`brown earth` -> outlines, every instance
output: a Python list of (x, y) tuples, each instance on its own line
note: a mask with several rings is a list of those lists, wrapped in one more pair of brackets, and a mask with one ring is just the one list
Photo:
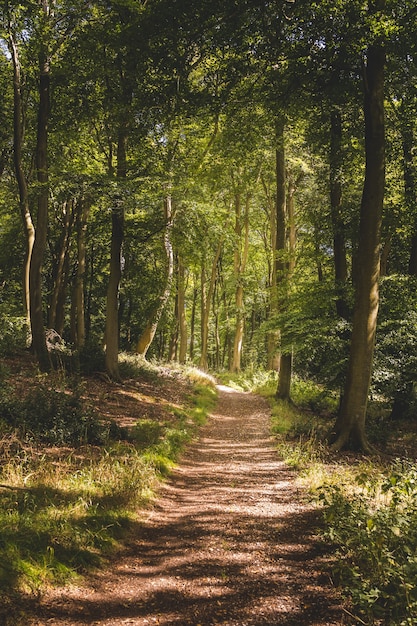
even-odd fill
[(48, 592), (41, 601), (31, 626), (75, 626), (84, 625), (107, 626), (164, 624), (189, 626), (234, 625), (337, 626), (353, 623), (329, 577), (332, 555), (316, 534), (320, 515), (297, 486), (295, 474), (279, 460), (269, 433), (269, 408), (265, 399), (219, 386), (219, 403), (198, 440), (191, 446), (170, 479), (162, 488), (152, 508), (136, 526), (129, 542), (106, 569), (89, 576), (82, 585)]

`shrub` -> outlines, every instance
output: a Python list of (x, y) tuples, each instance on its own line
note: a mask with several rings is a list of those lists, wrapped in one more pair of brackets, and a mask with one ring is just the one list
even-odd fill
[(78, 445), (84, 443), (99, 443), (103, 441), (107, 429), (100, 423), (96, 414), (90, 409), (84, 407), (80, 395), (81, 389), (77, 388), (73, 391), (52, 388), (47, 382), (41, 382), (24, 398), (16, 397), (4, 384), (0, 389), (0, 410), (2, 418), (8, 425), (19, 430), (22, 436), (26, 439), (54, 445)]
[(337, 571), (340, 581), (349, 592), (356, 606), (371, 620), (381, 618), (392, 626), (396, 624), (415, 624), (417, 619), (417, 589), (415, 585), (417, 574), (417, 465), (397, 461), (385, 475), (372, 476), (369, 472), (359, 473), (349, 487), (336, 484), (321, 488), (321, 499), (325, 506), (325, 518), (328, 525), (327, 537), (338, 546), (338, 564)]
[(11, 316), (0, 309), (0, 355), (9, 355), (26, 348), (28, 340), (28, 330), (26, 318), (17, 316)]

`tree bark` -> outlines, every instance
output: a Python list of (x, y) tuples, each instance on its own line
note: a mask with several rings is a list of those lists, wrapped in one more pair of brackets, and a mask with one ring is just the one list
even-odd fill
[(90, 202), (85, 198), (81, 197), (78, 202), (77, 211), (77, 269), (74, 288), (75, 320), (74, 326), (75, 330), (75, 345), (78, 350), (82, 349), (85, 344), (86, 335), (85, 314), (84, 292), (85, 286), (86, 264), (86, 246), (87, 224), (90, 207)]
[[(121, 265), (122, 257), (122, 249), (124, 233), (124, 205), (123, 200), (115, 199), (115, 205), (112, 209), (112, 231), (111, 238), (110, 271), (106, 302), (105, 353), (105, 359), (106, 371), (110, 378), (119, 382), (120, 378), (118, 357), (119, 349), (119, 317), (118, 313), (119, 299), (119, 289), (122, 273)], [(128, 132), (124, 122), (118, 132), (117, 157), (117, 178), (122, 180), (126, 177), (127, 147)]]
[(379, 301), (378, 285), (380, 266), (380, 240), (385, 178), (384, 78), (385, 52), (382, 44), (375, 43), (368, 48), (367, 59), (364, 69), (364, 97), (366, 165), (360, 215), (360, 227), (355, 288), (355, 299), (352, 334), (347, 376), (339, 413), (335, 426), (333, 449), (339, 450), (349, 446), (369, 451), (370, 447), (365, 434), (365, 425), (368, 395), (370, 386)]
[(350, 319), (350, 314), (349, 307), (344, 294), (348, 275), (346, 254), (345, 227), (342, 215), (342, 167), (343, 163), (342, 150), (342, 118), (340, 109), (335, 107), (331, 110), (330, 119), (330, 194), (331, 214), (333, 233), (334, 267), (335, 272), (336, 304), (336, 310), (339, 317), (346, 319)]
[(171, 293), (174, 270), (174, 256), (171, 238), (171, 233), (173, 224), (172, 203), (172, 199), (168, 189), (164, 202), (164, 213), (166, 225), (164, 239), (164, 244), (167, 260), (167, 272), (165, 288), (160, 298), (158, 306), (153, 315), (149, 320), (137, 344), (137, 353), (145, 357), (154, 338), (160, 320), (164, 311), (166, 305)]
[(185, 305), (185, 267), (182, 259), (179, 255), (178, 262), (178, 310), (179, 332), (179, 362), (185, 365), (187, 353), (187, 325)]
[[(50, 85), (50, 65), (46, 51), (41, 49), (39, 60), (39, 98), (37, 131), (36, 160), (37, 181), (39, 186), (37, 203), (38, 207), (35, 236), (31, 259), (29, 276), (30, 296), (30, 309), (32, 340), (32, 348), (38, 360), (39, 366), (42, 371), (50, 371), (51, 365), (46, 343), (43, 312), (42, 293), (42, 269), (47, 237), (49, 196), (48, 173), (48, 132)], [(49, 7), (44, 7), (44, 12)]]
[[(190, 361), (193, 362), (194, 356), (195, 332), (197, 303), (198, 299), (198, 289), (194, 285), (193, 291), (192, 308), (191, 312), (190, 329), (190, 338), (189, 353)], [(194, 281), (198, 280), (195, 276)]]
[(57, 254), (54, 263), (53, 271), (54, 279), (54, 283), (51, 296), (48, 319), (48, 327), (55, 330), (60, 335), (57, 325), (57, 319), (63, 318), (58, 311), (58, 304), (63, 302), (61, 295), (66, 286), (65, 268), (68, 265), (66, 261), (68, 256), (71, 232), (73, 224), (74, 212), (74, 200), (70, 201), (66, 200), (63, 205), (62, 214), (63, 218), (62, 223), (62, 232), (57, 247)]
[(17, 45), (11, 33), (9, 39), (9, 48), (13, 65), (13, 82), (14, 104), (13, 116), (14, 118), (14, 166), (19, 192), (19, 198), (20, 212), (25, 235), (25, 252), (23, 268), (23, 306), (24, 314), (27, 320), (27, 324), (28, 332), (31, 326), (30, 317), (30, 281), (29, 283), (31, 258), (35, 237), (35, 230), (32, 219), (29, 202), (28, 186), (22, 163), (22, 147), (24, 134), (22, 92), (22, 84), (21, 69)]
[(210, 308), (215, 285), (217, 271), (217, 267), (222, 249), (223, 243), (222, 238), (219, 242), (212, 265), (208, 292), (206, 289), (206, 280), (204, 268), (203, 266), (201, 273), (201, 346), (200, 365), (201, 369), (206, 370), (208, 369), (208, 340), (209, 330)]
[[(249, 246), (249, 210), (250, 200), (249, 193), (246, 197), (245, 202), (244, 214), (242, 215), (240, 194), (236, 192), (235, 199), (235, 234), (236, 236), (234, 262), (234, 272), (236, 284), (235, 295), (236, 322), (234, 338), (232, 364), (230, 368), (232, 372), (239, 372), (241, 368), (241, 364), (242, 348), (244, 332), (244, 294), (243, 279), (247, 262)], [(242, 218), (243, 217), (243, 242), (242, 239)]]
[[(274, 272), (275, 294), (273, 304), (276, 312), (282, 312), (286, 306), (287, 276), (288, 272), (287, 262), (285, 256), (287, 247), (286, 190), (286, 177), (285, 158), (284, 135), (284, 123), (281, 119), (277, 124), (276, 174), (277, 193), (276, 202), (276, 230), (275, 245), (276, 243)], [(285, 338), (281, 329), (280, 335), (281, 345), (281, 350), (279, 358), (278, 377), (278, 384), (276, 394), (277, 399), (286, 400), (290, 399), (291, 380), (292, 370), (292, 353), (282, 349)]]

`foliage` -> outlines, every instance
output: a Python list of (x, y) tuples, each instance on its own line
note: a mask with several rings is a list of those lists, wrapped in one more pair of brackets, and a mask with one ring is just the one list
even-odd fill
[(14, 353), (17, 351), (26, 349), (28, 341), (28, 334), (27, 321), (25, 318), (17, 316), (12, 316), (5, 312), (6, 308), (3, 304), (0, 310), (0, 355), (9, 355)]
[[(392, 626), (411, 626), (417, 620), (417, 599), (415, 585), (417, 570), (416, 554), (417, 550), (417, 464), (409, 460), (398, 460), (388, 465), (382, 465), (379, 459), (341, 458), (335, 459), (322, 444), (326, 421), (314, 414), (297, 409), (294, 405), (280, 401), (273, 403), (272, 430), (276, 437), (278, 451), (288, 465), (297, 470), (300, 480), (312, 499), (323, 511), (323, 536), (334, 548), (332, 566), (334, 579), (352, 603), (358, 623), (385, 624)], [(304, 389), (306, 405), (308, 405), (308, 392), (310, 385)]]
[(414, 624), (417, 617), (417, 597), (415, 583), (417, 572), (417, 536), (416, 532), (417, 514), (417, 468), (413, 463), (398, 462), (381, 475), (370, 475), (369, 471), (358, 473), (348, 485), (323, 486), (320, 493), (320, 499), (323, 504), (328, 537), (338, 548), (337, 572), (341, 583), (351, 596), (355, 605), (369, 621), (382, 619), (385, 624)]
[(35, 389), (30, 392), (26, 397), (16, 397), (5, 384), (0, 389), (0, 411), (2, 419), (12, 428), (17, 429), (22, 437), (27, 441), (41, 442), (45, 444), (62, 445), (79, 445), (87, 443), (94, 444), (103, 442), (109, 436), (110, 426), (103, 424), (99, 419), (97, 412), (85, 406), (81, 399), (82, 387), (78, 385), (72, 390), (62, 387), (61, 389), (51, 386), (51, 381), (40, 379)]
[(416, 291), (416, 282), (415, 277), (395, 275), (384, 279), (381, 286), (381, 307), (380, 320), (375, 355), (375, 365), (373, 377), (373, 388), (375, 392), (394, 401), (393, 412), (393, 417), (406, 419), (415, 417), (417, 408), (414, 385), (417, 364), (416, 357), (417, 338)]

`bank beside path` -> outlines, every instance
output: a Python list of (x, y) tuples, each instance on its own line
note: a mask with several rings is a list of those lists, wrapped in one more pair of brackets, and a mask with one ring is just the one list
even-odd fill
[(208, 423), (202, 428), (200, 437), (188, 450), (181, 463), (161, 490), (158, 499), (143, 523), (138, 524), (126, 549), (115, 557), (109, 568), (88, 577), (81, 586), (51, 592), (44, 597), (31, 625), (77, 626), (82, 625), (110, 626), (158, 624), (184, 626), (226, 625), (231, 626), (273, 625), (300, 626), (339, 626), (350, 623), (328, 575), (329, 555), (315, 533), (319, 518), (317, 512), (306, 500), (296, 486), (295, 475), (278, 458), (269, 429), (270, 408), (262, 397), (219, 386), (219, 402)]

